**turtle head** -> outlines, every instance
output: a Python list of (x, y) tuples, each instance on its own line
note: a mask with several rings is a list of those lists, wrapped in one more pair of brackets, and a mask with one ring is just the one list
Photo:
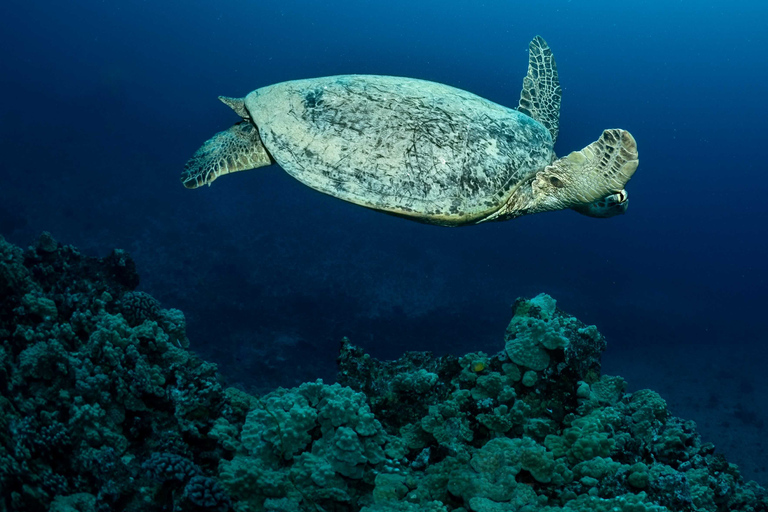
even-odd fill
[(593, 217), (609, 217), (624, 213), (628, 204), (625, 186), (636, 170), (639, 164), (636, 141), (628, 131), (619, 129), (610, 129), (604, 131), (599, 139), (581, 150), (572, 152), (568, 155), (553, 162), (534, 176), (531, 183), (532, 212), (571, 208), (582, 214)]
[(607, 218), (623, 214), (627, 211), (628, 205), (628, 194), (624, 188), (620, 192), (613, 194), (607, 196), (591, 203), (575, 206), (572, 209), (586, 216), (598, 218)]

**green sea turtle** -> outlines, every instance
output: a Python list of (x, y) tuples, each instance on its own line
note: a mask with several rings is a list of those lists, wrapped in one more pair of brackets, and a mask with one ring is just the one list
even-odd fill
[(225, 174), (278, 164), (295, 179), (319, 191), (356, 204), (425, 223), (454, 226), (509, 219), (528, 214), (570, 208), (589, 216), (608, 217), (624, 212), (628, 201), (624, 186), (638, 167), (637, 143), (627, 130), (606, 129), (598, 140), (583, 149), (556, 160), (553, 148), (558, 135), (561, 92), (554, 56), (545, 41), (537, 35), (529, 44), (529, 66), (518, 107), (512, 110), (457, 88), (422, 80), (389, 76), (347, 75), (290, 81), (260, 88), (239, 99), (219, 97), (243, 119), (229, 129), (212, 136), (188, 161), (181, 179), (186, 188), (197, 188)]

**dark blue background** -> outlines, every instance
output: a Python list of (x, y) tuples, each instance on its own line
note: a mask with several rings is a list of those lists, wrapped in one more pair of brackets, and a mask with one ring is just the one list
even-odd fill
[[(194, 349), (216, 362), (229, 379), (259, 389), (333, 375), (338, 339), (345, 334), (380, 357), (396, 357), (405, 350), (463, 353), (475, 350), (498, 351), (514, 298), (546, 291), (556, 298), (563, 309), (600, 328), (610, 342), (603, 369), (628, 377), (632, 389), (651, 386), (667, 397), (674, 413), (697, 420), (706, 439), (714, 442), (753, 479), (766, 483), (766, 362), (766, 230), (768, 186), (765, 164), (768, 3), (755, 1), (545, 1), (537, 2), (387, 1), (203, 1), (57, 2), (5, 0), (0, 10), (0, 235), (26, 246), (42, 229), (89, 254), (102, 255), (115, 246), (129, 250), (138, 262), (144, 290), (186, 313)], [(212, 187), (188, 192), (178, 182), (185, 161), (207, 137), (238, 120), (215, 96), (241, 96), (253, 89), (283, 80), (347, 73), (404, 75), (447, 83), (514, 107), (527, 65), (527, 43), (537, 33), (545, 37), (556, 54), (563, 90), (560, 137), (556, 150), (561, 155), (589, 144), (606, 128), (630, 129), (639, 143), (641, 166), (629, 186), (631, 208), (624, 217), (596, 221), (568, 211), (522, 218), (512, 222), (456, 229), (421, 225), (352, 206), (305, 188), (274, 167), (223, 178)]]

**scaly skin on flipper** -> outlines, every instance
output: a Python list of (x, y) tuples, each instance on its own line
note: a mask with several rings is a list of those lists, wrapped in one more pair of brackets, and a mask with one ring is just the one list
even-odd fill
[(182, 182), (185, 187), (193, 189), (205, 184), (209, 184), (219, 176), (239, 171), (248, 170), (274, 163), (260, 140), (258, 132), (249, 122), (245, 121), (233, 126), (227, 130), (218, 133), (203, 144), (187, 162), (182, 177)]
[(529, 43), (529, 65), (527, 75), (524, 79), (521, 96), (517, 110), (529, 116), (544, 125), (551, 133), (553, 145), (556, 141), (559, 133), (559, 116), (562, 92), (559, 81), (556, 64), (553, 53), (543, 38), (537, 36)]

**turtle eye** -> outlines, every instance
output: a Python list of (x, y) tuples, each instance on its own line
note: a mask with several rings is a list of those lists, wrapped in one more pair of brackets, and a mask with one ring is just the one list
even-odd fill
[(554, 176), (549, 177), (549, 179), (550, 184), (557, 188), (562, 188), (564, 185), (562, 181), (558, 178)]

